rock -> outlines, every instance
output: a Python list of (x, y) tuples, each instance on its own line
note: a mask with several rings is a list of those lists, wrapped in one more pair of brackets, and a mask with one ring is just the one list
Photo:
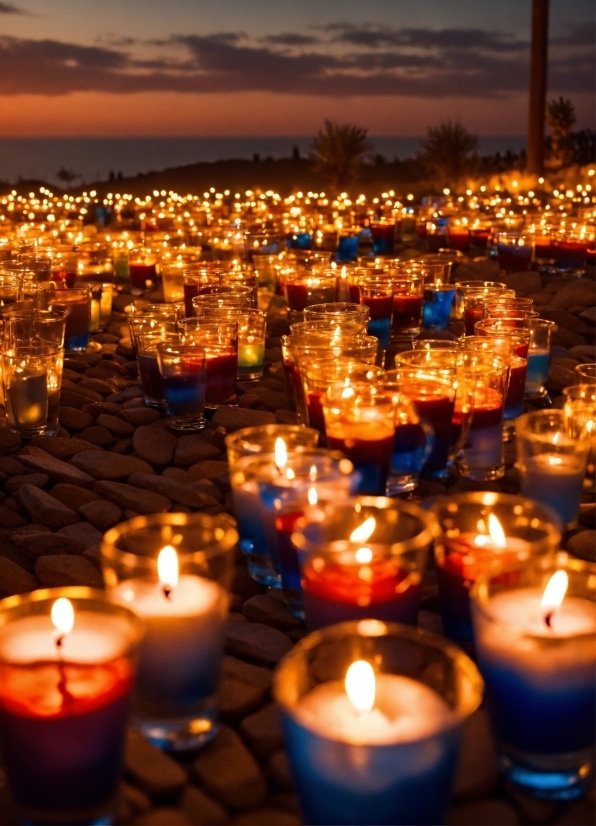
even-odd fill
[(56, 458), (63, 461), (68, 461), (78, 454), (84, 452), (92, 450), (99, 451), (97, 447), (79, 438), (67, 438), (59, 436), (38, 436), (30, 440), (29, 445), (41, 448), (47, 453)]
[(21, 438), (19, 434), (13, 432), (6, 427), (0, 427), (0, 457), (14, 452), (20, 448), (22, 444)]
[(181, 484), (189, 485), (192, 481), (188, 472), (178, 467), (166, 467), (162, 472), (163, 477), (177, 482)]
[(596, 306), (592, 306), (587, 309), (582, 311), (579, 316), (583, 321), (590, 325), (596, 325)]
[(272, 594), (259, 594), (250, 598), (244, 603), (243, 610), (243, 614), (251, 621), (268, 625), (283, 631), (291, 630), (300, 626), (300, 622), (290, 614), (283, 601)]
[(217, 504), (216, 500), (212, 499), (205, 495), (186, 485), (156, 474), (140, 474), (132, 474), (128, 479), (128, 484), (160, 494), (164, 496), (174, 503), (185, 505), (191, 508), (199, 509), (205, 507), (209, 507)]
[(571, 348), (571, 355), (581, 363), (588, 363), (596, 361), (596, 347), (593, 345), (581, 345), (579, 346), (575, 346)]
[(226, 651), (231, 654), (236, 655), (260, 665), (274, 667), (293, 646), (287, 636), (277, 629), (258, 623), (250, 623), (228, 622), (226, 632)]
[(186, 814), (179, 809), (168, 807), (160, 807), (148, 811), (138, 816), (133, 822), (133, 826), (192, 826), (193, 822)]
[(267, 774), (271, 781), (279, 788), (290, 793), (294, 790), (294, 785), (292, 776), (290, 770), (287, 754), (283, 749), (274, 753), (271, 757), (267, 765)]
[(261, 758), (269, 757), (274, 752), (283, 747), (283, 735), (281, 726), (279, 709), (274, 703), (266, 706), (254, 714), (244, 719), (240, 725), (239, 730), (242, 736), (248, 743), (253, 751)]
[(93, 424), (93, 417), (79, 409), (72, 407), (61, 406), (59, 410), (59, 419), (60, 425), (64, 427), (68, 430), (79, 431), (83, 430)]
[(266, 424), (275, 424), (275, 416), (271, 412), (246, 409), (223, 406), (217, 408), (212, 420), (212, 424), (216, 427), (222, 427), (228, 432), (232, 432), (247, 427)]
[(491, 732), (487, 710), (479, 709), (472, 714), (465, 723), (461, 748), (454, 783), (453, 794), (456, 799), (463, 799), (481, 796), (488, 796), (494, 792), (497, 786), (499, 778), (499, 769)]
[(506, 800), (494, 799), (486, 799), (472, 802), (453, 807), (447, 814), (445, 823), (449, 826), (475, 826), (479, 824), (486, 826), (516, 826), (522, 822), (516, 810)]
[(565, 547), (567, 551), (575, 556), (590, 562), (596, 562), (596, 530), (583, 530), (570, 537), (567, 541)]
[(84, 504), (78, 508), (79, 514), (96, 528), (103, 532), (123, 521), (123, 511), (116, 504), (100, 499)]
[(151, 808), (151, 801), (148, 796), (135, 787), (125, 782), (121, 782), (120, 786), (119, 803), (116, 821), (121, 824), (131, 823), (134, 817), (147, 811)]
[(245, 564), (241, 563), (234, 566), (233, 579), (231, 589), (233, 593), (241, 595), (244, 599), (248, 599), (258, 594), (263, 594), (263, 587), (254, 581), (249, 574)]
[(104, 401), (102, 402), (97, 402), (86, 405), (83, 409), (96, 420), (101, 414), (116, 415), (122, 410), (122, 405)]
[(159, 420), (161, 416), (159, 411), (148, 407), (136, 408), (124, 409), (120, 411), (119, 416), (122, 419), (135, 427), (147, 425)]
[(538, 290), (542, 288), (542, 280), (540, 274), (532, 271), (526, 272), (511, 273), (499, 275), (499, 280), (507, 285), (507, 288), (514, 289), (518, 297), (523, 297), (534, 291)]
[(26, 593), (36, 589), (38, 585), (36, 578), (19, 565), (6, 557), (0, 554), (0, 595), (3, 597)]
[(585, 345), (585, 338), (576, 332), (560, 327), (558, 329), (553, 331), (551, 335), (551, 343), (562, 347), (569, 348)]
[(136, 453), (141, 458), (153, 465), (167, 465), (172, 461), (177, 441), (175, 437), (170, 433), (166, 431), (158, 430), (150, 426), (141, 426), (135, 432), (133, 438), (133, 446)]
[(92, 487), (94, 479), (86, 473), (78, 469), (71, 464), (55, 458), (51, 456), (46, 457), (42, 456), (22, 456), (21, 460), (24, 465), (29, 468), (40, 471), (48, 475), (53, 481), (88, 488)]
[(80, 585), (95, 588), (103, 588), (102, 576), (92, 564), (81, 556), (61, 555), (40, 556), (35, 565), (35, 574), (41, 586), (50, 588), (74, 585)]
[(201, 826), (217, 826), (229, 823), (229, 817), (227, 811), (214, 800), (208, 796), (194, 785), (188, 785), (185, 788), (178, 802), (178, 806), (189, 818), (191, 823)]
[(135, 729), (129, 728), (127, 734), (124, 757), (124, 772), (145, 792), (152, 797), (159, 798), (178, 793), (185, 786), (187, 779), (185, 772), (177, 762), (149, 742)]
[(150, 465), (140, 459), (128, 456), (124, 456), (111, 452), (97, 451), (85, 451), (75, 456), (71, 463), (96, 479), (115, 481), (129, 476), (134, 473), (152, 473), (153, 471)]
[(77, 409), (81, 409), (86, 405), (92, 402), (102, 400), (102, 396), (92, 391), (80, 391), (63, 386), (60, 393), (60, 405), (66, 407), (71, 407)]
[(25, 465), (15, 458), (11, 456), (0, 457), (0, 472), (10, 477), (11, 476), (21, 475), (26, 473)]
[(19, 476), (14, 476), (6, 480), (4, 484), (4, 491), (7, 496), (11, 496), (24, 484), (29, 484), (41, 488), (45, 488), (49, 483), (49, 478), (47, 474), (40, 473), (38, 474), (33, 473)]
[(22, 485), (17, 494), (17, 499), (22, 508), (27, 512), (32, 521), (46, 526), (54, 530), (79, 521), (78, 515), (71, 509), (44, 491), (29, 485)]
[(590, 528), (596, 528), (596, 506), (592, 504), (580, 505), (579, 522), (580, 524)]
[(555, 309), (568, 310), (572, 307), (593, 307), (596, 303), (596, 294), (593, 282), (578, 279), (561, 288), (555, 293), (550, 301), (550, 306)]
[(102, 533), (91, 525), (84, 522), (81, 522), (62, 528), (56, 534), (71, 538), (81, 545), (84, 551), (94, 546), (101, 542), (102, 538)]
[(199, 436), (195, 435), (186, 435), (178, 438), (174, 459), (174, 464), (179, 467), (185, 467), (211, 459), (215, 459), (221, 455), (219, 449)]
[(191, 466), (188, 471), (190, 476), (193, 481), (198, 481), (204, 479), (215, 479), (228, 472), (228, 466), (227, 462), (216, 460), (206, 460)]
[(159, 494), (131, 486), (127, 484), (111, 481), (100, 481), (95, 484), (95, 491), (102, 496), (123, 508), (133, 511), (137, 514), (143, 514), (167, 512), (172, 504), (170, 500)]
[(84, 551), (86, 546), (77, 539), (67, 536), (60, 535), (56, 533), (49, 532), (45, 533), (33, 533), (24, 539), (20, 544), (20, 549), (30, 560), (35, 561), (42, 556), (56, 554), (80, 554)]
[(102, 396), (109, 395), (114, 391), (110, 384), (103, 380), (90, 378), (86, 376), (79, 384), (80, 389), (90, 390)]
[(81, 437), (92, 444), (102, 447), (107, 447), (114, 442), (114, 437), (106, 428), (96, 425), (94, 425), (81, 432)]
[(546, 307), (541, 309), (541, 317), (554, 321), (559, 329), (565, 329), (577, 334), (594, 334), (594, 330), (586, 324), (580, 319), (562, 309)]
[(102, 499), (95, 492), (81, 488), (71, 484), (63, 483), (59, 483), (50, 491), (50, 495), (66, 506), (77, 510), (82, 505), (92, 501), (96, 501)]
[(285, 809), (271, 807), (258, 808), (241, 814), (234, 818), (233, 822), (233, 826), (300, 826), (302, 820), (297, 813), (293, 813)]
[(27, 520), (22, 514), (0, 503), (0, 525), (6, 529), (12, 529), (20, 527), (26, 524)]
[(121, 437), (127, 437), (132, 435), (135, 429), (134, 425), (120, 418), (109, 414), (101, 414), (97, 419), (97, 425), (104, 428), (114, 435)]
[(129, 453), (132, 449), (132, 439), (126, 438), (117, 441), (109, 450), (120, 455), (124, 455)]
[(575, 375), (573, 371), (567, 367), (562, 365), (556, 361), (552, 361), (549, 367), (549, 372), (547, 382), (548, 390), (555, 392), (560, 392), (566, 387), (575, 383)]
[(270, 689), (272, 680), (271, 672), (265, 668), (247, 663), (230, 656), (224, 656), (219, 692), (219, 712), (222, 719), (228, 721), (236, 721), (257, 710), (264, 702)]
[(201, 751), (194, 764), (194, 772), (203, 787), (223, 804), (233, 809), (244, 809), (257, 806), (263, 802), (267, 793), (267, 786), (264, 776), (254, 758), (234, 731), (226, 726), (221, 726), (219, 733), (213, 742), (209, 744)]

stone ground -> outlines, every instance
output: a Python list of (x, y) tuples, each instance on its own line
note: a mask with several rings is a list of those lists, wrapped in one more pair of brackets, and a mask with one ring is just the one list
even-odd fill
[[(203, 433), (178, 437), (169, 431), (164, 416), (144, 405), (123, 311), (131, 296), (119, 293), (115, 299), (113, 319), (106, 332), (96, 335), (88, 353), (66, 357), (61, 399), (59, 436), (33, 438), (27, 445), (3, 426), (0, 431), (0, 597), (45, 587), (79, 584), (102, 588), (98, 547), (103, 531), (139, 513), (177, 511), (233, 514), (224, 443), (226, 433), (254, 424), (296, 421), (285, 396), (278, 338), (289, 330), (285, 305), (276, 298), (270, 305), (265, 379), (238, 385), (238, 408), (219, 408)], [(239, 557), (235, 569), (220, 698), (220, 732), (205, 749), (179, 760), (163, 754), (131, 729), (127, 745), (118, 822), (124, 824), (300, 824), (278, 720), (270, 695), (272, 669), (305, 633), (303, 626), (289, 615), (278, 596), (253, 583)], [(555, 805), (534, 800), (502, 786), (485, 709), (480, 709), (469, 719), (447, 824), (590, 824), (594, 822), (594, 789), (579, 803)], [(460, 263), (455, 279), (505, 280), (521, 295), (533, 298), (542, 316), (556, 322), (548, 387), (556, 405), (562, 388), (574, 382), (573, 366), (595, 360), (596, 313), (593, 280), (544, 277), (535, 272), (499, 276), (496, 263), (485, 259)], [(455, 477), (445, 483), (421, 481), (412, 499), (482, 488), (513, 493), (519, 491), (513, 444), (506, 446), (506, 477), (492, 484), (479, 484)], [(564, 548), (582, 559), (595, 560), (596, 505), (587, 499), (581, 510), (579, 527), (564, 538)], [(436, 579), (432, 566), (426, 576), (419, 626), (441, 632)], [(3, 777), (0, 770), (0, 824), (12, 823)]]

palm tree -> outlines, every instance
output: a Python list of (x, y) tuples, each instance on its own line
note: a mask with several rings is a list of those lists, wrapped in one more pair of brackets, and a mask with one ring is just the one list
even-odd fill
[(63, 182), (68, 186), (81, 176), (77, 173), (64, 167), (60, 167), (62, 168), (56, 173), (56, 177)]
[(422, 144), (420, 158), (428, 169), (439, 178), (440, 183), (457, 184), (469, 169), (472, 153), (476, 152), (478, 145), (478, 138), (457, 122), (453, 123), (449, 120), (436, 127), (428, 129), (426, 140)]
[(353, 124), (340, 124), (326, 120), (324, 128), (319, 131), (312, 144), (312, 155), (317, 170), (327, 173), (331, 179), (332, 187), (337, 190), (341, 190), (356, 177), (363, 162), (370, 154), (374, 148), (368, 139), (368, 130)]
[(551, 143), (550, 152), (553, 163), (558, 168), (568, 165), (571, 160), (571, 131), (576, 121), (575, 109), (571, 101), (562, 97), (547, 102), (546, 113), (546, 118), (551, 134)]

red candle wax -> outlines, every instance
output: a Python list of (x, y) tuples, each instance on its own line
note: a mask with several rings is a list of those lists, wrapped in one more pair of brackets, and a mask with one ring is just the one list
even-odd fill
[(361, 299), (360, 298), (361, 294), (360, 292), (360, 288), (358, 284), (349, 284), (349, 302), (359, 304)]
[(206, 379), (205, 402), (209, 404), (220, 404), (228, 400), (235, 395), (238, 358), (237, 353), (229, 353), (211, 354), (206, 350)]
[(286, 282), (285, 288), (289, 309), (296, 311), (303, 311), (308, 305), (308, 294), (307, 285), (300, 283)]
[(341, 450), (356, 467), (367, 464), (385, 465), (389, 466), (393, 448), (394, 436), (394, 428), (383, 422), (362, 422), (352, 423), (334, 422), (326, 427), (328, 447), (332, 450)]
[(312, 391), (308, 393), (307, 402), (307, 409), (309, 426), (315, 428), (323, 435), (325, 435), (325, 423), (323, 409), (320, 401), (322, 392), (318, 391)]
[(456, 227), (449, 227), (448, 234), (449, 248), (464, 251), (468, 250), (470, 243), (470, 233), (468, 228), (455, 226)]
[(392, 294), (387, 296), (380, 296), (362, 297), (362, 304), (369, 307), (369, 320), (386, 319), (391, 316), (393, 305), (393, 298)]
[(292, 511), (279, 515), (275, 521), (278, 543), (279, 561), (283, 572), (293, 574), (299, 575), (300, 571), (298, 556), (296, 549), (291, 541), (291, 536), (297, 522), (303, 515), (303, 511)]
[(490, 235), (490, 230), (487, 228), (476, 228), (470, 230), (470, 239), (472, 244), (478, 248), (485, 249), (487, 246)]
[(427, 238), (427, 221), (422, 221), (420, 222), (416, 222), (416, 234), (419, 239), (424, 240)]
[(475, 322), (483, 320), (484, 315), (484, 311), (482, 307), (465, 307), (464, 312), (465, 335), (475, 335)]
[(394, 293), (393, 300), (393, 313), (392, 328), (398, 331), (419, 328), (421, 323), (423, 297), (420, 295), (407, 295), (398, 293)]
[(154, 263), (146, 263), (142, 261), (135, 262), (131, 261), (129, 263), (129, 268), (132, 286), (136, 288), (143, 289), (147, 288), (147, 282), (153, 282), (156, 278), (156, 268)]
[(555, 248), (552, 237), (548, 235), (543, 236), (535, 236), (535, 257), (541, 259), (553, 259), (555, 255)]

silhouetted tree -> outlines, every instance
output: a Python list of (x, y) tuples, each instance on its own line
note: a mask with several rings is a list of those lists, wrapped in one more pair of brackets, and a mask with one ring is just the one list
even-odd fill
[(292, 155), (292, 161), (297, 162), (299, 162), (301, 158), (300, 155), (300, 150), (298, 145), (293, 146)]
[(73, 183), (74, 180), (81, 176), (77, 173), (64, 167), (63, 167), (56, 173), (56, 177), (67, 185), (67, 186)]
[(551, 133), (550, 156), (553, 166), (560, 168), (571, 163), (572, 150), (571, 143), (571, 131), (576, 121), (575, 109), (571, 101), (561, 96), (557, 99), (553, 99), (548, 102), (546, 108), (546, 120)]
[(374, 148), (368, 139), (368, 129), (351, 124), (339, 124), (326, 120), (324, 128), (319, 131), (312, 144), (312, 156), (317, 170), (327, 173), (331, 179), (332, 187), (339, 190), (355, 179), (364, 160), (370, 155)]
[(449, 120), (436, 127), (428, 129), (427, 136), (421, 147), (420, 159), (431, 173), (437, 176), (440, 182), (456, 185), (470, 169), (472, 155), (478, 149), (478, 138), (457, 122), (453, 123)]

